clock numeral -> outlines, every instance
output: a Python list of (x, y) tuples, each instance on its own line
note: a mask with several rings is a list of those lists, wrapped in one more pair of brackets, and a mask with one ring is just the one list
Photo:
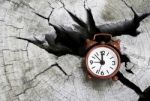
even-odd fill
[(111, 59), (115, 58), (113, 57), (109, 58)]
[(96, 55), (99, 56), (98, 52), (96, 52)]
[(96, 74), (99, 74), (100, 71), (98, 70), (97, 69)]
[(96, 66), (92, 67), (92, 69), (96, 68), (94, 67)]
[(106, 56), (108, 56), (109, 52), (108, 52)]
[(105, 72), (101, 71), (101, 75), (104, 75), (104, 73)]
[(115, 61), (112, 61), (112, 65), (115, 65)]
[(105, 55), (105, 51), (101, 51), (101, 54), (104, 55)]
[(114, 69), (112, 67), (109, 68)]
[(92, 56), (93, 59), (96, 59), (94, 58), (96, 57)]
[(90, 60), (90, 64), (92, 65), (93, 64), (93, 60)]
[(109, 73), (109, 71), (107, 70), (108, 75)]

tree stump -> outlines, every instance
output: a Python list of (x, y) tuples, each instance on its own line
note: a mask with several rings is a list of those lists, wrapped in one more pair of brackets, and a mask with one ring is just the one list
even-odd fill
[[(18, 40), (13, 37), (22, 37), (31, 38), (36, 37), (42, 39), (45, 34), (55, 34), (54, 29), (48, 25), (47, 21), (43, 20), (32, 12), (37, 12), (46, 16), (53, 10), (50, 21), (55, 24), (68, 26), (72, 26), (72, 24), (75, 24), (67, 13), (64, 9), (62, 3), (63, 2), (68, 10), (72, 12), (82, 19), (86, 19), (86, 15), (84, 5), (88, 6), (92, 11), (97, 26), (98, 25), (115, 22), (122, 20), (129, 19), (133, 17), (133, 15), (129, 8), (120, 0), (84, 0), (86, 1), (78, 0), (13, 0), (1, 0), (0, 3), (0, 70), (0, 101), (111, 101), (137, 101), (138, 97), (135, 92), (128, 88), (118, 81), (115, 82), (111, 80), (88, 80), (84, 66), (82, 66), (82, 58), (77, 56), (69, 55), (58, 57), (52, 54), (47, 53), (46, 51), (32, 44), (22, 40)], [(150, 76), (150, 33), (149, 31), (150, 27), (150, 17), (142, 21), (139, 29), (142, 33), (136, 37), (132, 37), (127, 35), (116, 37), (121, 40), (121, 48), (122, 52), (127, 54), (130, 58), (132, 63), (127, 64), (130, 69), (131, 67), (134, 74), (126, 73), (124, 65), (121, 66), (121, 72), (130, 80), (139, 86), (143, 90), (150, 85), (149, 75)], [(126, 2), (132, 6), (138, 13), (148, 12), (150, 9), (150, 0), (127, 0)], [(67, 75), (66, 75), (57, 67), (49, 67), (56, 62), (59, 64)]]

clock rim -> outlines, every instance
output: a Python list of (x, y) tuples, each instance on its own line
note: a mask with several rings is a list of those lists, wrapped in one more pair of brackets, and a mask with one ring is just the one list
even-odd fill
[[(109, 45), (97, 45), (93, 47), (87, 52), (85, 59), (87, 69), (90, 74), (94, 77), (102, 79), (106, 79), (111, 78), (116, 75), (120, 68), (121, 63), (120, 54), (119, 53), (113, 46)], [(92, 51), (97, 48), (99, 48), (100, 47), (105, 47), (111, 49), (116, 55), (118, 60), (118, 64), (116, 69), (111, 75), (105, 76), (99, 76), (92, 72), (88, 65), (88, 58), (91, 52)]]

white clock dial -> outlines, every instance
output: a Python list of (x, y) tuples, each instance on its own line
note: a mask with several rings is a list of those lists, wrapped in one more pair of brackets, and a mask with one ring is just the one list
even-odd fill
[(118, 69), (118, 67), (120, 60), (119, 56), (116, 50), (115, 50), (110, 47), (101, 46), (99, 47), (98, 47), (91, 49), (92, 50), (88, 52), (87, 60), (86, 61), (88, 66), (88, 70), (93, 74), (97, 76), (101, 76), (106, 77), (114, 74)]

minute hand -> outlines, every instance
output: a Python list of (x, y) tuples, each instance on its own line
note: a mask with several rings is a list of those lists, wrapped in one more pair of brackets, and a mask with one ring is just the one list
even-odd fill
[(103, 55), (105, 55), (101, 53), (101, 61), (103, 61)]

